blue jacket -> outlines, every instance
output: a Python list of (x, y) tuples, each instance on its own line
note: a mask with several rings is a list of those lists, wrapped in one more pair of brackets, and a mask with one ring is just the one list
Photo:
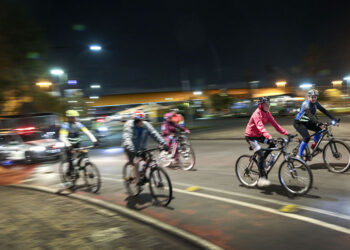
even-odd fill
[(330, 119), (335, 120), (335, 117), (330, 114), (322, 105), (318, 102), (313, 103), (308, 100), (306, 100), (302, 103), (301, 107), (300, 112), (297, 114), (295, 119), (301, 122), (309, 122), (309, 121), (318, 125), (320, 123), (316, 114), (318, 108), (322, 113), (323, 113), (329, 117)]
[(157, 142), (161, 144), (165, 144), (165, 142), (161, 135), (157, 132), (151, 124), (146, 121), (143, 121), (143, 126), (140, 128), (136, 128), (134, 120), (129, 120), (124, 124), (123, 135), (123, 141), (122, 146), (126, 147), (128, 150), (133, 151), (141, 150), (146, 148), (148, 136), (152, 136)]

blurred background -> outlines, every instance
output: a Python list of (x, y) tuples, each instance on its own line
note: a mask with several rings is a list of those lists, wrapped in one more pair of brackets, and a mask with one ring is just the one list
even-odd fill
[(0, 127), (4, 135), (11, 134), (19, 135), (24, 142), (29, 140), (22, 135), (34, 134), (39, 138), (56, 140), (65, 109), (74, 109), (80, 112), (82, 122), (102, 140), (112, 134), (120, 134), (123, 124), (134, 110), (146, 111), (149, 120), (159, 127), (165, 113), (175, 110), (184, 117), (185, 126), (193, 129), (211, 126), (202, 120), (228, 118), (247, 118), (256, 109), (255, 100), (261, 96), (271, 96), (271, 112), (276, 116), (293, 117), (297, 112), (309, 89), (315, 88), (320, 91), (319, 101), (328, 109), (337, 114), (349, 114), (350, 72), (349, 37), (346, 32), (349, 22), (347, 10), (350, 4), (327, 1), (298, 1), (286, 4), (275, 1), (268, 1), (263, 3), (243, 2), (180, 1), (174, 2), (163, 1), (141, 2), (137, 4), (121, 1), (111, 3), (106, 1), (40, 1), (2, 0), (0, 12), (0, 83), (2, 90), (0, 94)]

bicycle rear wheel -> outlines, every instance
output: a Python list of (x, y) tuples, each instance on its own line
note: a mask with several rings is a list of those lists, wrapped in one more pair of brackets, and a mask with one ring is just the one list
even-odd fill
[(237, 160), (235, 166), (235, 170), (238, 180), (244, 185), (248, 187), (255, 187), (259, 178), (259, 172), (258, 165), (256, 159), (251, 160), (251, 156), (249, 155), (241, 155)]
[(328, 142), (324, 148), (323, 153), (323, 158), (324, 162), (329, 170), (330, 171), (336, 173), (342, 173), (348, 170), (350, 166), (350, 150), (349, 148), (344, 142), (336, 140), (335, 140)]
[(183, 144), (180, 148), (178, 153), (180, 154), (178, 156), (179, 164), (182, 169), (187, 171), (192, 169), (194, 167), (195, 163), (195, 154), (191, 146), (187, 144)]
[(152, 168), (150, 175), (149, 183), (150, 191), (157, 204), (162, 206), (166, 206), (171, 202), (172, 196), (172, 185), (169, 177), (165, 170), (160, 167), (156, 166)]
[(139, 180), (139, 174), (135, 166), (129, 162), (125, 164), (125, 165), (123, 168), (123, 175), (124, 185), (128, 194), (131, 196), (136, 196), (141, 192), (141, 188), (138, 184)]
[(312, 172), (305, 162), (299, 159), (293, 158), (291, 157), (288, 161), (284, 161), (280, 166), (279, 171), (279, 179), (281, 184), (288, 192), (292, 194), (299, 195), (305, 194), (309, 191), (312, 186), (313, 180)]
[(101, 186), (101, 179), (99, 171), (96, 165), (90, 162), (86, 162), (83, 170), (84, 176), (84, 180), (87, 187), (90, 192), (97, 193), (99, 190)]

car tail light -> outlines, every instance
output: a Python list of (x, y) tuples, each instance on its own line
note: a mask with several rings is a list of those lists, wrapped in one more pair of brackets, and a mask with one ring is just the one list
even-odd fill
[(35, 132), (35, 129), (37, 128), (33, 127), (24, 127), (20, 128), (14, 129), (17, 133), (22, 134), (26, 134)]

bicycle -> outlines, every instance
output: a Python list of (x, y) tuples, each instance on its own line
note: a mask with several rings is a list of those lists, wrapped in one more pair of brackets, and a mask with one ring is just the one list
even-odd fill
[(157, 160), (160, 166), (164, 167), (168, 167), (172, 165), (175, 165), (177, 161), (178, 161), (180, 168), (187, 171), (192, 170), (195, 164), (195, 154), (193, 149), (189, 143), (188, 139), (184, 133), (179, 133), (174, 135), (174, 136), (171, 140), (171, 145), (170, 154), (166, 151), (161, 151), (157, 158)]
[[(299, 195), (306, 194), (312, 186), (313, 180), (312, 172), (305, 162), (290, 155), (286, 150), (289, 143), (294, 136), (289, 136), (289, 139), (281, 138), (277, 138), (275, 148), (263, 148), (262, 151), (279, 151), (276, 157), (271, 154), (269, 162), (265, 170), (267, 176), (283, 153), (284, 159), (279, 168), (278, 175), (281, 185), (290, 193), (294, 195)], [(235, 171), (238, 179), (244, 186), (251, 187), (256, 187), (259, 177), (259, 172), (257, 160), (257, 151), (252, 155), (243, 155), (238, 158), (235, 165)]]
[[(342, 141), (338, 140), (333, 137), (331, 126), (337, 124), (340, 120), (339, 118), (337, 121), (333, 121), (329, 123), (325, 123), (325, 128), (318, 132), (311, 135), (311, 137), (321, 133), (321, 137), (314, 148), (313, 148), (312, 153), (308, 145), (307, 146), (303, 153), (302, 158), (305, 162), (310, 161), (317, 155), (322, 152), (323, 154), (323, 160), (329, 170), (330, 171), (336, 173), (342, 173), (348, 170), (350, 166), (350, 150), (349, 146)], [(295, 157), (298, 153), (299, 149), (302, 139), (299, 139), (298, 145), (293, 149), (292, 153)], [(319, 147), (326, 135), (328, 139), (328, 143), (322, 148)]]
[(156, 203), (162, 206), (167, 206), (171, 202), (172, 198), (172, 185), (170, 179), (168, 175), (164, 169), (158, 166), (157, 162), (153, 158), (152, 151), (161, 150), (158, 148), (154, 148), (145, 150), (140, 153), (140, 159), (134, 164), (130, 162), (126, 163), (123, 169), (123, 176), (124, 184), (128, 194), (131, 196), (135, 196), (139, 195), (143, 191), (142, 186), (148, 183), (152, 197), (155, 199)]
[(81, 171), (83, 176), (84, 182), (84, 186), (87, 187), (90, 192), (97, 193), (101, 186), (101, 177), (98, 169), (96, 165), (92, 163), (89, 159), (88, 154), (89, 149), (95, 146), (89, 146), (87, 147), (76, 148), (72, 150), (73, 154), (73, 172), (69, 177), (67, 174), (69, 167), (69, 163), (67, 160), (63, 160), (59, 166), (59, 172), (62, 183), (63, 183), (71, 189), (77, 188), (76, 184), (80, 176)]

